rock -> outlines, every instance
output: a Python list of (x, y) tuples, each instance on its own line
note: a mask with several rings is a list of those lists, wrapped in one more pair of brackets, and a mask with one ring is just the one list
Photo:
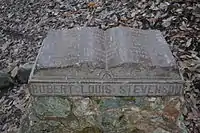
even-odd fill
[[(25, 117), (23, 118), (22, 123), (20, 129), (20, 133), (41, 133), (45, 132), (58, 133), (58, 132), (63, 133), (67, 132), (76, 133), (135, 133), (169, 133), (178, 132), (182, 133), (185, 129), (184, 129), (175, 123), (171, 124), (168, 120), (163, 119), (161, 114), (169, 110), (163, 109), (170, 104), (171, 104), (180, 111), (180, 106), (175, 106), (181, 103), (177, 100), (166, 99), (154, 98), (153, 102), (159, 106), (154, 109), (149, 105), (153, 98), (140, 98), (143, 100), (139, 100), (144, 103), (139, 106), (133, 103), (133, 100), (129, 101), (121, 98), (111, 98), (101, 97), (100, 102), (96, 102), (96, 98), (70, 97), (31, 97), (31, 102), (29, 110)], [(178, 115), (177, 122), (181, 123), (183, 122), (178, 120), (179, 116)]]
[(97, 127), (87, 127), (85, 128), (81, 131), (78, 133), (103, 133), (103, 131), (100, 131), (102, 130)]
[(4, 72), (1, 72), (0, 70), (0, 89), (6, 88), (10, 86), (12, 84), (12, 80), (9, 74), (8, 74)]
[(28, 83), (28, 81), (31, 71), (33, 64), (29, 63), (27, 63), (22, 66), (20, 66), (16, 77), (19, 82), (24, 84)]
[(152, 133), (171, 133), (160, 128), (158, 128)]
[[(163, 112), (163, 116), (168, 119), (172, 122), (176, 122), (178, 117), (179, 117), (180, 113), (179, 109), (177, 109), (181, 107), (177, 104), (180, 103), (176, 100), (172, 100), (164, 107)], [(177, 107), (178, 106), (180, 107)]]
[(11, 72), (11, 77), (14, 78), (15, 78), (18, 72), (19, 68), (17, 65)]

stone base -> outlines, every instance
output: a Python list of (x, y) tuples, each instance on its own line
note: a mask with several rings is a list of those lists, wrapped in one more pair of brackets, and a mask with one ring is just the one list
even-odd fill
[(92, 97), (88, 98), (80, 97), (31, 97), (31, 103), (26, 115), (23, 119), (21, 124), (20, 133), (188, 133), (183, 123), (183, 118), (180, 111), (182, 106), (181, 97), (166, 97), (162, 98), (146, 97), (126, 97), (128, 98), (120, 97), (104, 98)]

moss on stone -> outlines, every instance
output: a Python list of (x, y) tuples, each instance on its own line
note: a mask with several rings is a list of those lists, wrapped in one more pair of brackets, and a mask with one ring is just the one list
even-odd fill
[(103, 131), (99, 128), (94, 126), (92, 127), (86, 127), (81, 131), (77, 133), (103, 133)]

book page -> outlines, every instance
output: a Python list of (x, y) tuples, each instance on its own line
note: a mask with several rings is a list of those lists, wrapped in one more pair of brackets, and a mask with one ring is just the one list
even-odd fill
[(41, 57), (43, 57), (38, 60), (38, 63), (44, 67), (65, 67), (78, 64), (85, 63), (92, 63), (97, 65), (98, 66), (104, 64), (103, 62), (105, 62), (104, 51), (102, 46), (104, 43), (104, 32), (97, 28), (93, 28), (85, 27), (83, 28), (77, 28), (54, 32), (48, 36), (44, 42), (49, 44), (45, 44), (43, 48), (42, 49)]
[(80, 44), (78, 45), (79, 55), (79, 61), (82, 63), (87, 62), (91, 63), (95, 63), (98, 67), (101, 63), (101, 66), (105, 66), (105, 55), (104, 51), (106, 51), (103, 49), (103, 45), (105, 42), (104, 35), (104, 31), (97, 28), (92, 28), (86, 27), (81, 30), (80, 39)]
[(106, 33), (107, 35), (106, 42), (108, 42), (106, 46), (107, 48), (107, 58), (108, 66), (111, 67), (117, 66), (117, 65), (130, 63), (143, 64), (151, 65), (151, 59), (149, 54), (145, 49), (142, 44), (138, 41), (137, 36), (139, 36), (139, 33), (135, 32), (129, 28), (125, 27), (116, 27), (118, 28), (113, 28), (108, 30)]

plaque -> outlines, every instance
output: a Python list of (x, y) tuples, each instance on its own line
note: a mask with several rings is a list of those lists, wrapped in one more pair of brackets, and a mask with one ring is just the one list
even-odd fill
[(61, 30), (50, 31), (44, 40), (31, 73), (29, 80), (29, 90), (32, 95), (37, 96), (163, 96), (182, 95), (184, 82), (183, 78), (180, 74), (175, 60), (165, 40), (160, 31), (154, 30), (140, 30), (121, 26), (106, 30), (106, 31), (93, 27), (85, 27)]

